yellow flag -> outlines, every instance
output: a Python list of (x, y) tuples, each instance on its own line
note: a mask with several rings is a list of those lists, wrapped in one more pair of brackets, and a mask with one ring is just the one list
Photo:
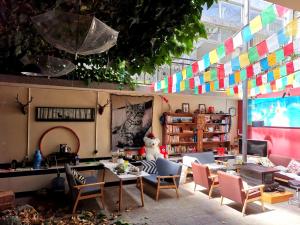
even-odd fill
[(185, 67), (182, 71), (182, 79), (185, 80), (186, 78), (186, 69)]
[(226, 95), (229, 96), (230, 96), (230, 89), (228, 89), (230, 88), (226, 89)]
[(251, 89), (252, 88), (252, 84), (251, 80), (248, 80), (248, 89)]
[(165, 84), (165, 80), (161, 80), (161, 89), (162, 89), (166, 88)]
[(245, 68), (246, 66), (250, 65), (249, 58), (248, 57), (248, 53), (244, 53), (240, 55), (239, 58), (241, 68)]
[(240, 71), (238, 71), (234, 73), (234, 79), (236, 84), (240, 82)]
[(274, 52), (270, 54), (270, 56), (269, 54), (267, 58), (269, 66), (271, 66), (271, 67), (275, 65), (276, 65), (276, 53)]
[(185, 80), (182, 80), (180, 83), (180, 91), (184, 91), (185, 89)]
[(251, 33), (252, 34), (253, 34), (261, 30), (262, 28), (261, 16), (259, 15), (257, 16), (253, 19), (250, 21), (249, 25)]
[(206, 82), (210, 81), (211, 77), (210, 75), (210, 71), (206, 71), (205, 73), (204, 71), (204, 81)]
[(259, 86), (260, 93), (263, 93), (261, 94), (265, 93), (265, 85), (260, 85), (262, 86)]
[(214, 81), (210, 82), (210, 92), (214, 91), (214, 82), (212, 82)]
[(278, 67), (274, 69), (273, 72), (274, 76), (274, 80), (276, 80), (280, 78), (280, 68)]
[(292, 21), (286, 26), (286, 34), (291, 36), (295, 36), (297, 34), (298, 28), (298, 19), (296, 19)]
[(209, 52), (210, 63), (213, 64), (218, 62), (218, 58), (217, 51), (216, 49), (213, 50)]
[(292, 75), (287, 76), (287, 83), (288, 85), (292, 85), (294, 81), (294, 74), (290, 74)]

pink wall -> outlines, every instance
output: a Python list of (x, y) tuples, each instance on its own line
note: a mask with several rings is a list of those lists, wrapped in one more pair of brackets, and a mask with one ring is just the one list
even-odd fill
[[(268, 150), (274, 154), (278, 154), (291, 157), (293, 158), (300, 159), (300, 128), (290, 128), (268, 127), (254, 127), (248, 126), (248, 138), (253, 139), (264, 140), (268, 140)], [(267, 94), (258, 96), (258, 98), (263, 98), (282, 97), (284, 91), (279, 92)], [(242, 115), (241, 107), (242, 103), (240, 100), (238, 110), (239, 115), (238, 120), (238, 129), (241, 129)], [(300, 88), (289, 89), (291, 96), (300, 96)]]

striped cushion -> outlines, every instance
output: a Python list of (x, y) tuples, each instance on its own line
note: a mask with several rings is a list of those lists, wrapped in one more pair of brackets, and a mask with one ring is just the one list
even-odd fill
[(156, 162), (154, 160), (146, 161), (148, 160), (144, 160), (142, 161), (143, 171), (146, 172), (150, 174), (157, 174)]
[(86, 183), (86, 181), (85, 177), (78, 173), (78, 171), (74, 169), (72, 169), (72, 173), (75, 180), (78, 185), (81, 185)]

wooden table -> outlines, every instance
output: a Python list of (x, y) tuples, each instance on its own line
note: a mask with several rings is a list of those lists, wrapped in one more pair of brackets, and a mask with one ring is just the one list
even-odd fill
[[(102, 164), (103, 162), (104, 167), (110, 171), (116, 176), (118, 177), (119, 181), (119, 210), (120, 212), (122, 208), (123, 192), (123, 181), (132, 180), (137, 180), (137, 188), (138, 186), (140, 191), (140, 195), (142, 206), (143, 207), (144, 207), (144, 203), (143, 184), (143, 179), (141, 179), (145, 176), (148, 176), (149, 174), (143, 171), (141, 171), (139, 175), (129, 174), (117, 174), (114, 170), (114, 168), (119, 164), (117, 163), (113, 163), (109, 161), (101, 161)], [(104, 169), (103, 178), (103, 182), (105, 179), (105, 171)]]
[(249, 163), (241, 165), (240, 170), (240, 174), (242, 178), (243, 178), (252, 185), (263, 184), (269, 184), (274, 182), (274, 172), (276, 172), (279, 170), (274, 168), (261, 166), (259, 165)]
[(288, 201), (292, 196), (293, 198), (293, 193), (288, 191), (284, 191), (286, 192), (263, 192), (262, 196), (262, 200), (267, 203), (273, 204)]

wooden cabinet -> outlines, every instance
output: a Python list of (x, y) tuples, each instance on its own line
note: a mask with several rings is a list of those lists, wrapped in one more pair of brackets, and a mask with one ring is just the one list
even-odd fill
[(164, 114), (163, 137), (162, 144), (167, 146), (167, 151), (170, 156), (181, 155), (182, 153), (197, 152), (208, 150), (212, 149), (213, 150), (218, 147), (226, 147), (228, 151), (230, 147), (230, 140), (229, 133), (231, 126), (231, 118), (230, 114), (202, 114), (180, 113), (172, 113), (166, 112)]

